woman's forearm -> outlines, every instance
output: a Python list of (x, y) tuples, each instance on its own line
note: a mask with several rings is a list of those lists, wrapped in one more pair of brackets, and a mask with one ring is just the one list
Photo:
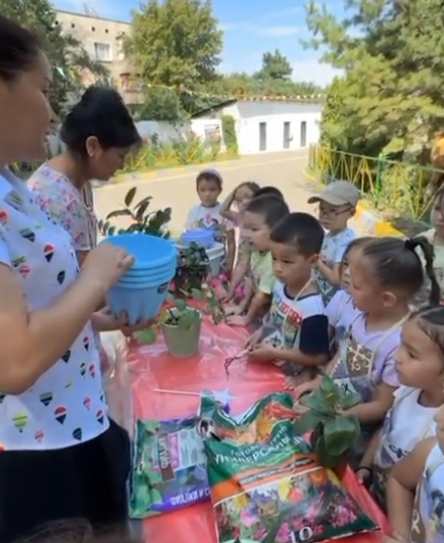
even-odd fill
[(23, 298), (21, 289), (13, 273), (8, 267), (0, 265), (0, 297), (2, 301), (0, 313), (0, 390), (5, 393), (16, 394), (24, 392), (64, 354), (74, 342), (91, 316), (106, 294), (101, 284), (92, 282), (86, 277), (81, 276), (49, 306), (30, 312)]

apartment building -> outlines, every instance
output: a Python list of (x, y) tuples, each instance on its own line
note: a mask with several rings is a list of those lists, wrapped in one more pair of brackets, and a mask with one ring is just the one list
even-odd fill
[[(121, 38), (130, 32), (130, 24), (126, 22), (113, 20), (100, 17), (93, 13), (78, 13), (61, 10), (57, 10), (57, 22), (64, 32), (72, 34), (83, 43), (86, 50), (92, 59), (104, 64), (110, 72), (113, 81), (127, 104), (137, 104), (143, 100), (140, 85), (132, 68), (123, 51)], [(91, 74), (86, 73), (81, 75), (86, 85), (92, 84)]]

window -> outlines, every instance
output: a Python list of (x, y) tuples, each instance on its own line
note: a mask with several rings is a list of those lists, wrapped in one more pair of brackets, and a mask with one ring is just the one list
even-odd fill
[(105, 29), (105, 33), (109, 33), (109, 30), (107, 29)]
[(95, 32), (95, 27), (94, 26), (91, 28), (92, 32)]
[(107, 43), (103, 43), (95, 42), (94, 45), (94, 56), (95, 60), (107, 62), (105, 61), (112, 61), (112, 54), (111, 45)]
[(75, 24), (73, 23), (71, 23), (71, 28), (75, 28)]

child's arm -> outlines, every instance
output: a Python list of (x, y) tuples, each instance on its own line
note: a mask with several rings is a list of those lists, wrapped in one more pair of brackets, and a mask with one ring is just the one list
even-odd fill
[[(299, 335), (300, 333), (299, 348), (273, 348), (272, 359), (277, 359), (308, 367), (317, 367), (326, 363), (328, 359), (329, 349), (328, 322), (326, 315), (313, 315), (302, 320)], [(251, 356), (255, 357), (255, 351), (253, 351)]]
[(226, 235), (226, 262), (227, 270), (231, 276), (233, 270), (236, 250), (235, 233), (234, 227), (227, 230)]
[(238, 213), (230, 209), (234, 202), (235, 195), (237, 188), (233, 189), (226, 198), (221, 205), (220, 212), (223, 218), (230, 220), (237, 224), (238, 218)]
[(407, 542), (411, 541), (411, 528), (413, 507), (415, 490), (421, 479), (427, 458), (431, 450), (436, 442), (436, 438), (432, 437), (419, 442), (414, 448), (411, 453), (396, 463), (390, 472), (387, 483), (386, 494), (386, 499), (388, 514), (388, 518), (394, 536)]
[(362, 482), (369, 478), (372, 472), (372, 468), (374, 464), (374, 459), (379, 446), (382, 434), (381, 430), (377, 430), (373, 435), (369, 443), (365, 453), (358, 467), (355, 471), (360, 482)]
[(244, 324), (247, 326), (251, 324), (255, 319), (259, 317), (263, 314), (263, 310), (270, 301), (272, 292), (268, 293), (258, 290), (253, 296), (250, 303), (248, 310), (244, 318)]
[(249, 256), (248, 252), (244, 252), (246, 253), (241, 254), (235, 267), (232, 276), (229, 290), (228, 295), (230, 299), (233, 295), (236, 288), (243, 278), (247, 273), (249, 266)]
[(320, 257), (316, 264), (317, 269), (328, 282), (333, 285), (340, 286), (341, 282), (340, 273), (340, 263), (335, 263), (331, 269), (325, 262), (323, 262)]
[(372, 401), (365, 403), (360, 403), (346, 411), (345, 414), (353, 415), (356, 416), (361, 423), (378, 422), (383, 420), (386, 414), (392, 406), (394, 401), (394, 393), (397, 387), (388, 384), (384, 382), (382, 382), (376, 386), (375, 396)]

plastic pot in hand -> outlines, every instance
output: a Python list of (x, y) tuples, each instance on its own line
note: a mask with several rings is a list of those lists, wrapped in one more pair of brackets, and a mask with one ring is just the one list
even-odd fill
[[(128, 253), (134, 256), (135, 260), (133, 265), (108, 292), (107, 299), (110, 309), (116, 316), (123, 311), (127, 312), (129, 324), (134, 324), (141, 320), (155, 318), (166, 297), (170, 281), (175, 275), (177, 252), (173, 243), (158, 237), (141, 234), (123, 234), (107, 238), (107, 241), (125, 249)], [(137, 275), (131, 275), (131, 270), (138, 271)]]
[[(202, 313), (195, 309), (190, 308), (186, 310), (193, 312), (197, 317), (191, 325), (186, 327), (171, 322), (167, 320), (161, 324), (162, 331), (167, 348), (170, 354), (176, 357), (183, 358), (191, 357), (197, 354), (199, 350), (199, 343), (201, 331), (202, 317)], [(174, 308), (173, 308), (168, 311), (173, 315), (179, 315)]]

